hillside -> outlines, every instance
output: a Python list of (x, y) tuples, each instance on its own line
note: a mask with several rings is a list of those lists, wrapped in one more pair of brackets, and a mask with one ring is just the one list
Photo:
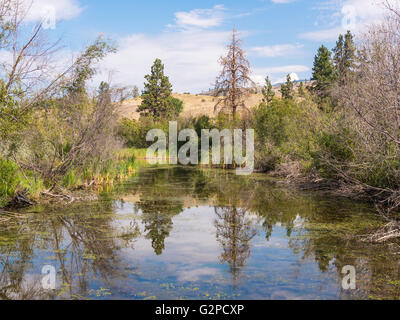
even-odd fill
[[(214, 109), (215, 106), (218, 101), (218, 98), (210, 96), (204, 95), (178, 94), (173, 94), (174, 97), (179, 99), (183, 101), (184, 109), (182, 113), (182, 117), (195, 117), (203, 115), (207, 115), (211, 117), (215, 116)], [(131, 119), (139, 119), (139, 114), (137, 111), (138, 106), (141, 104), (141, 98), (135, 98), (137, 99), (127, 100), (117, 109), (121, 117), (125, 117)], [(248, 97), (245, 102), (247, 108), (252, 108), (257, 105), (261, 102), (263, 96), (260, 94), (253, 94)]]
[[(203, 115), (207, 115), (211, 117), (217, 116), (215, 112), (214, 113), (214, 108), (219, 98), (204, 94), (184, 94), (174, 93), (173, 96), (183, 101), (184, 109), (181, 115), (186, 118), (193, 117), (197, 117)], [(123, 117), (131, 119), (139, 119), (139, 114), (137, 111), (138, 106), (141, 104), (141, 98), (139, 98), (128, 100), (123, 103), (118, 109), (118, 113), (120, 114), (121, 118)], [(261, 102), (263, 97), (262, 94), (252, 94), (246, 98), (245, 103), (246, 107), (250, 109), (256, 106)], [(279, 91), (280, 87), (278, 84), (278, 86), (274, 86), (274, 90), (277, 96), (281, 96)], [(299, 83), (295, 83), (295, 88), (298, 88)]]

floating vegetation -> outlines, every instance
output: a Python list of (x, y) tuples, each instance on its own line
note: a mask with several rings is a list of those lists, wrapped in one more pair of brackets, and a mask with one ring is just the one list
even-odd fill
[[(320, 298), (325, 299), (371, 298), (378, 299), (400, 298), (398, 248), (395, 243), (382, 243), (372, 244), (361, 241), (363, 236), (384, 227), (386, 223), (367, 204), (305, 192), (294, 192), (258, 176), (238, 177), (225, 171), (193, 168), (161, 167), (140, 169), (134, 176), (99, 195), (99, 200), (94, 202), (78, 202), (65, 206), (43, 206), (18, 213), (6, 212), (0, 214), (0, 272), (0, 293), (15, 297), (57, 299), (197, 299), (207, 300)], [(57, 289), (50, 293), (36, 291), (27, 296), (22, 285), (28, 276), (37, 275), (39, 287), (42, 265), (53, 265), (57, 272)], [(358, 273), (356, 292), (341, 292), (341, 270), (346, 265), (354, 265)]]

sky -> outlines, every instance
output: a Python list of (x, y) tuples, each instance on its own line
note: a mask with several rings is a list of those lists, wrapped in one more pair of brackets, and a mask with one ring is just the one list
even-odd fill
[[(349, 29), (358, 35), (365, 31), (368, 24), (380, 22), (383, 18), (382, 0), (206, 0), (198, 1), (176, 0), (149, 0), (145, 1), (107, 0), (35, 0), (27, 19), (33, 21), (44, 15), (56, 18), (48, 31), (62, 37), (66, 52), (78, 52), (101, 34), (113, 40), (118, 49), (117, 53), (109, 55), (99, 65), (100, 72), (96, 75), (95, 81), (111, 80), (113, 85), (143, 87), (144, 77), (149, 71), (154, 60), (159, 57), (165, 65), (165, 72), (169, 76), (175, 92), (199, 93), (212, 87), (220, 69), (218, 58), (225, 53), (233, 28), (238, 30), (252, 68), (252, 78), (260, 84), (268, 74), (273, 83), (283, 82), (287, 74), (291, 74), (294, 80), (311, 78), (313, 59), (319, 46), (323, 44), (332, 50), (339, 35)], [(393, 4), (400, 0), (391, 0)]]

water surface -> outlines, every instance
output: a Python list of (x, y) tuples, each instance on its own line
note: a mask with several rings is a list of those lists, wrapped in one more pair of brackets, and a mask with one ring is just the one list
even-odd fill
[[(400, 281), (398, 251), (396, 245), (373, 245), (359, 241), (359, 236), (375, 230), (384, 223), (367, 204), (331, 197), (321, 193), (303, 193), (289, 189), (265, 175), (255, 174), (249, 177), (239, 177), (230, 172), (193, 168), (168, 167), (164, 168), (144, 168), (128, 181), (109, 192), (102, 192), (99, 202), (81, 203), (58, 209), (31, 210), (23, 220), (0, 222), (0, 299), (388, 299), (400, 297)], [(42, 268), (46, 265), (54, 266), (57, 271), (56, 291), (44, 291), (41, 286)], [(342, 290), (342, 268), (347, 265), (355, 266), (357, 273), (357, 290)]]

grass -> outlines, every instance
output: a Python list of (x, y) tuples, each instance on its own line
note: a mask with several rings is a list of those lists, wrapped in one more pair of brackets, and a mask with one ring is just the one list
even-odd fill
[[(60, 185), (68, 190), (72, 190), (86, 188), (91, 186), (100, 191), (105, 186), (109, 187), (115, 184), (126, 180), (137, 172), (139, 168), (147, 164), (145, 160), (146, 153), (146, 149), (123, 149), (115, 155), (113, 160), (109, 160), (102, 163), (96, 163), (90, 167), (72, 169), (60, 180)], [(14, 162), (0, 158), (0, 208), (8, 205), (14, 194), (20, 190), (28, 189), (30, 197), (40, 201), (40, 194), (47, 189), (46, 185), (43, 180), (34, 175), (32, 172), (22, 172)]]

